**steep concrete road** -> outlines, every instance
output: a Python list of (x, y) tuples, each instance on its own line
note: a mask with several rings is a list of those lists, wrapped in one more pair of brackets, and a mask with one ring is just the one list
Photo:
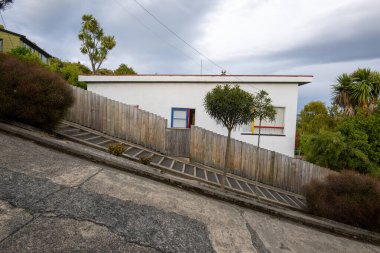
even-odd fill
[(351, 240), (326, 233), (268, 215), (229, 204), (140, 177), (115, 170), (111, 168), (48, 149), (22, 139), (0, 133), (0, 252), (183, 252), (380, 252), (380, 247)]

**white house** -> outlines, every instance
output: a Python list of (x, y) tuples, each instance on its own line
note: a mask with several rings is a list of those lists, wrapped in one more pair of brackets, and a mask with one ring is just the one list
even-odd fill
[[(243, 89), (253, 94), (262, 89), (268, 92), (277, 111), (276, 121), (272, 122), (263, 122), (261, 129), (262, 136), (261, 141), (261, 147), (291, 156), (294, 154), (297, 109), (298, 91), (298, 86), (306, 84), (313, 80), (313, 76), (309, 75), (119, 75), (106, 76), (91, 75), (87, 76), (80, 76), (79, 80), (87, 83), (88, 90), (115, 100), (128, 104), (137, 106), (141, 109), (160, 115), (168, 119), (168, 127), (179, 128), (189, 128), (192, 124), (227, 136), (227, 130), (215, 122), (205, 111), (203, 104), (203, 100), (207, 92), (211, 90), (218, 84), (238, 84)], [(255, 123), (239, 127), (233, 131), (232, 138), (256, 145), (258, 128)]]

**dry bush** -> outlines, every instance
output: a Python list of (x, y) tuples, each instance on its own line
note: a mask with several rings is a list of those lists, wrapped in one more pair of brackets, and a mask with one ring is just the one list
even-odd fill
[(145, 165), (150, 165), (150, 164), (152, 160), (152, 156), (140, 156), (139, 158), (141, 163)]
[(58, 74), (54, 73), (35, 63), (27, 62), (22, 61), (13, 56), (0, 53), (0, 118), (18, 121), (38, 127), (47, 130), (51, 130), (57, 125), (73, 102), (73, 98), (72, 91), (69, 86)]
[(380, 182), (376, 179), (372, 177), (355, 173), (351, 171), (344, 171), (339, 174), (329, 175), (324, 182), (314, 181), (305, 186), (305, 190), (308, 210), (313, 214), (331, 219), (348, 224), (359, 227), (375, 231), (380, 232)]
[(125, 151), (125, 146), (121, 143), (112, 143), (108, 145), (108, 152), (116, 156), (118, 156), (122, 155)]

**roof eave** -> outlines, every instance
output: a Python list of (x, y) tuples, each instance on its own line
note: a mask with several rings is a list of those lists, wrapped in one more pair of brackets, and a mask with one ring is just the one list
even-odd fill
[(79, 75), (79, 81), (90, 83), (237, 83), (235, 84), (244, 83), (288, 83), (297, 84), (300, 86), (304, 85), (313, 81), (313, 75), (241, 75), (228, 75), (224, 76), (218, 75)]

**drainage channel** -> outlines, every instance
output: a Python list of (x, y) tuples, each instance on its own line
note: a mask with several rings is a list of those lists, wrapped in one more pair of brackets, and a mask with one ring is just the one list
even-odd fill
[[(60, 135), (72, 140), (103, 150), (107, 149), (108, 144), (116, 142), (121, 142), (125, 145), (126, 149), (122, 156), (134, 160), (140, 160), (141, 157), (151, 157), (151, 164), (158, 167), (174, 173), (180, 176), (193, 179), (220, 187), (222, 179), (222, 173), (219, 173), (215, 170), (202, 166), (202, 167), (192, 164), (183, 162), (131, 143), (111, 137), (91, 129), (80, 126), (76, 124), (64, 121), (59, 126), (56, 131)], [(303, 196), (272, 187), (261, 184), (255, 186), (255, 182), (235, 175), (227, 174), (226, 189), (252, 197), (256, 197), (258, 195), (260, 199), (284, 206), (290, 207), (294, 209), (305, 209), (305, 200)]]

